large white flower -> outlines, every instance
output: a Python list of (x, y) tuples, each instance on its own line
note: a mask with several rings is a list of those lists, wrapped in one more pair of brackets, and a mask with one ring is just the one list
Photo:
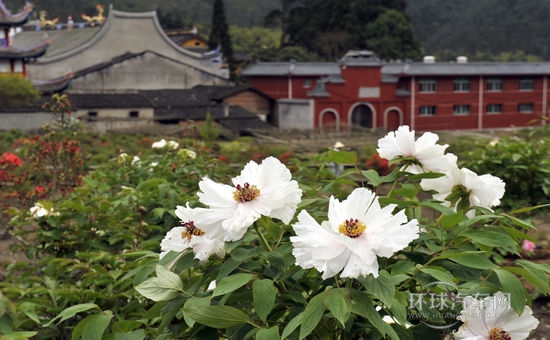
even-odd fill
[(467, 216), (471, 217), (475, 215), (475, 211), (468, 209), (475, 206), (483, 207), (489, 209), (500, 204), (500, 200), (504, 194), (505, 190), (505, 183), (498, 177), (488, 174), (480, 176), (466, 168), (459, 168), (455, 166), (450, 168), (443, 177), (427, 179), (423, 179), (420, 184), (423, 189), (427, 191), (433, 190), (437, 192), (432, 196), (438, 200), (443, 201), (445, 205), (455, 209), (460, 208), (468, 210)]
[(222, 220), (222, 224), (225, 234), (225, 241), (234, 241), (242, 238), (248, 228), (262, 215), (279, 219), (286, 224), (290, 223), (295, 213), (297, 206), (301, 199), (302, 191), (295, 180), (292, 180), (290, 171), (277, 158), (269, 157), (263, 160), (261, 164), (251, 161), (244, 167), (239, 176), (232, 178), (233, 186), (217, 183), (205, 177), (199, 184), (200, 190), (197, 195), (202, 203), (210, 207), (208, 215), (209, 220)]
[(161, 260), (169, 251), (183, 252), (187, 249), (191, 248), (195, 254), (195, 258), (205, 262), (211, 255), (216, 255), (222, 258), (225, 254), (222, 229), (215, 223), (211, 223), (204, 219), (206, 208), (190, 208), (188, 204), (186, 207), (178, 205), (175, 214), (181, 220), (182, 226), (173, 228), (169, 231), (161, 242), (161, 251), (160, 256)]
[(328, 221), (324, 221), (320, 224), (306, 211), (301, 211), (298, 215), (298, 221), (293, 225), (296, 235), (290, 238), (294, 247), (293, 254), (296, 259), (296, 264), (304, 268), (314, 268), (323, 273), (323, 279), (331, 277), (342, 271), (341, 276), (355, 278), (372, 274), (378, 276), (378, 267), (377, 256), (388, 257), (407, 246), (410, 242), (418, 237), (419, 228), (416, 220), (408, 221), (403, 210), (393, 214), (396, 205), (391, 204), (382, 208), (379, 203), (376, 195), (367, 188), (357, 188), (345, 200), (341, 202), (333, 197), (329, 198)]
[(465, 298), (463, 304), (464, 308), (461, 313), (457, 318), (464, 323), (458, 330), (453, 333), (455, 339), (482, 340), (519, 340), (526, 339), (531, 331), (537, 327), (540, 322), (532, 315), (532, 311), (527, 305), (520, 316), (510, 307), (510, 302), (507, 295), (501, 292), (497, 292), (494, 296), (487, 297), (481, 300), (476, 299), (470, 296)]
[(415, 141), (415, 130), (411, 131), (408, 126), (401, 126), (394, 132), (390, 132), (384, 137), (379, 140), (377, 151), (380, 157), (390, 160), (401, 159), (404, 163), (402, 170), (412, 173), (419, 173), (432, 171), (435, 172), (444, 172), (451, 166), (456, 163), (456, 156), (453, 154), (444, 154), (445, 150), (449, 145), (438, 145), (439, 136), (430, 132), (425, 133)]
[(165, 139), (161, 139), (163, 140), (157, 141), (152, 143), (152, 148), (155, 149), (162, 149), (167, 146), (167, 143)]

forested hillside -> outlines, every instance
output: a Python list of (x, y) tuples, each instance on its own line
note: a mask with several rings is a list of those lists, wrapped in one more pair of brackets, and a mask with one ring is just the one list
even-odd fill
[[(435, 55), (439, 58), (452, 58), (458, 55), (465, 55), (473, 59), (533, 59), (535, 55), (544, 60), (550, 60), (550, 36), (547, 32), (550, 27), (550, 0), (530, 0), (526, 1), (508, 0), (408, 0), (405, 12), (412, 22), (415, 34), (422, 47), (423, 53)], [(161, 15), (175, 23), (187, 26), (198, 25), (205, 36), (210, 26), (213, 0), (34, 0), (36, 16), (39, 10), (46, 9), (50, 18), (60, 16), (62, 22), (70, 13), (79, 21), (81, 13), (93, 14), (97, 3), (112, 4), (117, 9), (125, 11), (148, 11), (160, 8)], [(282, 0), (224, 0), (228, 25), (248, 28), (263, 25), (265, 16), (272, 10), (281, 7), (283, 3), (307, 3), (307, 0), (286, 1)], [(12, 11), (22, 8), (27, 0), (3, 0), (4, 4)], [(363, 4), (386, 4), (379, 0), (362, 0)], [(315, 13), (311, 10), (304, 19), (315, 17)], [(332, 18), (336, 21), (346, 22), (346, 18)]]
[(481, 54), (488, 53), (495, 55), (505, 52), (522, 51), (526, 54), (539, 56), (546, 60), (550, 60), (550, 36), (548, 32), (550, 25), (550, 0), (461, 0), (457, 1), (441, 0), (408, 0), (406, 13), (411, 19), (415, 33), (425, 51), (429, 54), (437, 54), (445, 50), (451, 50), (457, 54), (474, 56), (477, 51)]

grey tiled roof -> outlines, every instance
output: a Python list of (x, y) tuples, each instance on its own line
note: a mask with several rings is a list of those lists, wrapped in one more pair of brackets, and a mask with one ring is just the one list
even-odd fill
[(337, 63), (329, 62), (273, 62), (268, 63), (261, 62), (252, 65), (241, 71), (241, 75), (246, 76), (276, 76), (285, 75), (308, 76), (340, 75), (340, 68)]
[(13, 38), (13, 46), (20, 48), (28, 48), (36, 45), (46, 37), (51, 39), (50, 45), (45, 55), (49, 57), (56, 56), (75, 49), (91, 39), (98, 31), (100, 27), (88, 27), (84, 28), (77, 28), (70, 30), (66, 29), (62, 30), (29, 30), (18, 33)]
[(418, 76), (473, 75), (495, 76), (518, 75), (550, 75), (550, 62), (469, 62), (463, 63), (447, 62), (425, 63), (417, 62), (419, 63), (405, 63), (387, 64), (382, 67), (382, 74), (399, 75)]
[(95, 94), (68, 94), (72, 109), (91, 109), (114, 108), (152, 108), (153, 106), (149, 100), (146, 97), (139, 93), (120, 93), (116, 94), (106, 93), (99, 93)]

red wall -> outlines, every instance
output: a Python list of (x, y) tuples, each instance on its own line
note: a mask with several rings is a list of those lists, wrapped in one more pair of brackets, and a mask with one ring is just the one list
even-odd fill
[[(357, 66), (343, 65), (340, 73), (346, 83), (326, 83), (325, 88), (329, 96), (312, 97), (308, 93), (313, 90), (321, 76), (292, 77), (292, 99), (313, 99), (315, 103), (313, 128), (318, 128), (322, 111), (329, 109), (339, 113), (340, 128), (347, 129), (350, 108), (359, 103), (367, 103), (376, 117), (374, 128), (393, 129), (401, 114), (402, 123), (408, 125), (419, 131), (428, 131), (452, 129), (504, 128), (512, 126), (524, 126), (536, 124), (540, 125), (540, 119), (544, 109), (548, 112), (548, 107), (543, 107), (543, 76), (534, 76), (534, 90), (519, 91), (519, 76), (500, 76), (503, 80), (503, 90), (499, 92), (486, 91), (486, 81), (483, 77), (480, 89), (480, 76), (448, 76), (430, 77), (437, 79), (437, 89), (435, 93), (420, 93), (418, 86), (419, 77), (412, 78), (404, 75), (398, 82), (382, 83), (381, 66)], [(250, 79), (251, 85), (274, 99), (290, 98), (288, 90), (289, 80), (286, 75), (279, 77), (254, 77)], [(470, 78), (470, 90), (466, 92), (455, 92), (453, 87), (454, 78)], [(378, 88), (380, 95), (375, 98), (359, 98), (360, 87)], [(435, 116), (419, 116), (419, 107), (432, 105), (438, 108)], [(470, 105), (470, 113), (463, 115), (453, 114), (453, 105)], [(498, 114), (486, 114), (486, 104), (502, 104), (503, 110)], [(534, 103), (533, 113), (518, 113), (518, 103)], [(405, 89), (411, 93), (407, 96), (396, 96), (396, 89)], [(411, 103), (414, 99), (414, 123), (411, 119)], [(413, 78), (416, 86), (413, 92), (410, 85)], [(390, 108), (395, 108), (385, 117), (384, 112)], [(311, 87), (304, 87), (304, 81), (310, 81)], [(330, 122), (329, 117), (325, 117), (325, 122)], [(480, 108), (480, 90), (482, 95)]]

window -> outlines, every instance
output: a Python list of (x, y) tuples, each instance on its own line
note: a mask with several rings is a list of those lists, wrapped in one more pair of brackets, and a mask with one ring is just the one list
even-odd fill
[(488, 78), (487, 81), (487, 91), (502, 91), (503, 89), (503, 80), (499, 78)]
[(129, 113), (129, 117), (131, 118), (135, 118), (139, 117), (139, 111), (130, 111)]
[(98, 120), (98, 112), (94, 111), (89, 111), (87, 114), (88, 120), (90, 121), (94, 121)]
[(437, 108), (436, 106), (420, 106), (419, 109), (419, 115), (422, 116), (432, 116), (436, 114)]
[(518, 106), (518, 111), (521, 113), (532, 113), (533, 111), (533, 107), (534, 107), (533, 103), (520, 103)]
[(469, 92), (470, 90), (470, 80), (466, 78), (458, 78), (454, 80), (454, 91), (457, 92)]
[(527, 91), (531, 91), (534, 90), (534, 79), (532, 78), (521, 78), (519, 82), (519, 90)]
[(420, 80), (419, 81), (419, 92), (436, 92), (437, 88), (437, 81), (434, 79), (422, 79)]
[(303, 87), (306, 88), (310, 88), (311, 86), (311, 80), (304, 80)]
[(458, 115), (466, 115), (470, 114), (470, 105), (454, 105), (453, 108), (453, 114)]
[(487, 104), (486, 109), (487, 114), (498, 114), (502, 113), (503, 105), (501, 104)]

